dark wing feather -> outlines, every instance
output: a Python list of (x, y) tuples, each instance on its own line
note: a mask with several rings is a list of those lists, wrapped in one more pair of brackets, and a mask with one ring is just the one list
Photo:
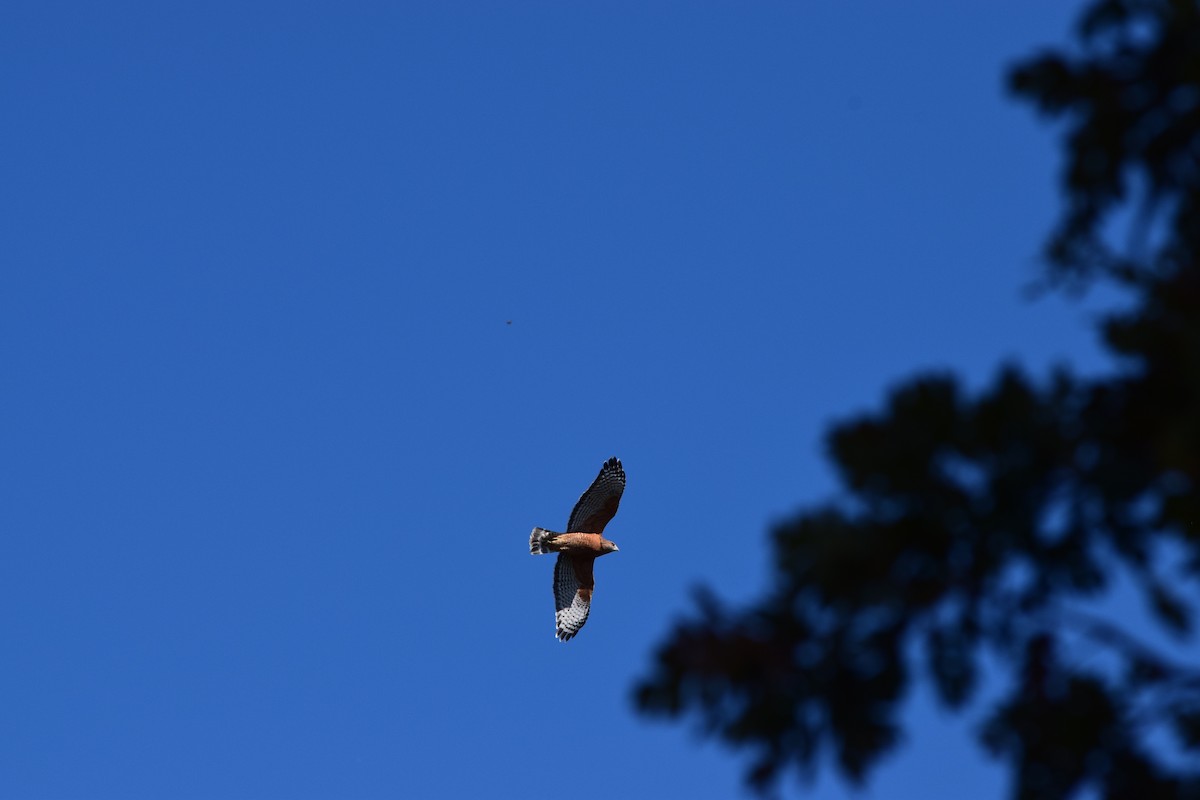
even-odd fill
[(589, 488), (583, 493), (572, 511), (567, 527), (568, 532), (602, 533), (606, 525), (616, 513), (625, 485), (625, 474), (619, 459), (613, 457), (604, 463), (598, 475)]
[(593, 587), (592, 568), (592, 558), (560, 553), (555, 565), (553, 587), (555, 596), (556, 614), (556, 637), (563, 642), (568, 641), (576, 635), (586, 622), (590, 611), (590, 601)]

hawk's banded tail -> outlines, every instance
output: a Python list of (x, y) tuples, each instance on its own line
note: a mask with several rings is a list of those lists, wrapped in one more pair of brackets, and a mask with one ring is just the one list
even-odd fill
[(531, 554), (538, 555), (553, 552), (549, 547), (550, 541), (559, 534), (539, 527), (534, 527), (531, 533), (530, 540), (530, 548)]

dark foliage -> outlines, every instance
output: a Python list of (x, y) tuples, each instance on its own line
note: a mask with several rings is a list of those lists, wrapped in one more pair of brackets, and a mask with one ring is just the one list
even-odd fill
[[(1012, 90), (1066, 126), (1065, 210), (1048, 243), (1048, 285), (1079, 287), (1096, 280), (1114, 280), (1130, 292), (1130, 310), (1102, 321), (1102, 336), (1124, 365), (1117, 374), (1086, 381), (1063, 371), (1039, 381), (1009, 367), (979, 396), (966, 396), (952, 376), (919, 377), (894, 391), (882, 413), (842, 423), (828, 434), (829, 451), (846, 488), (845, 499), (800, 514), (772, 532), (774, 572), (765, 596), (748, 608), (730, 609), (702, 591), (696, 613), (670, 634), (635, 694), (643, 714), (697, 717), (708, 734), (750, 752), (749, 782), (769, 791), (788, 768), (810, 775), (827, 753), (855, 783), (901, 738), (898, 708), (911, 679), (928, 679), (948, 708), (959, 709), (971, 699), (984, 651), (1009, 671), (1004, 694), (980, 724), (980, 745), (1011, 768), (1013, 792), (1019, 798), (1062, 798), (1088, 787), (1107, 798), (1200, 798), (1200, 771), (1155, 756), (1146, 743), (1152, 731), (1170, 731), (1184, 756), (1200, 766), (1200, 666), (1173, 662), (1138, 635), (1085, 611), (1121, 571), (1133, 577), (1164, 630), (1181, 638), (1190, 635), (1200, 603), (1200, 82), (1200, 4), (1195, 0), (1100, 0), (1084, 11), (1075, 47), (1022, 62), (1011, 73)], [(1126, 241), (1115, 242), (1113, 216), (1125, 208), (1135, 212)]]

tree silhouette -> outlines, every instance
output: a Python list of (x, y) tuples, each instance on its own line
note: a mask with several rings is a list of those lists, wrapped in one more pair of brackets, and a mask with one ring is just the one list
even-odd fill
[[(801, 513), (772, 531), (773, 575), (763, 597), (747, 608), (726, 608), (709, 591), (700, 591), (694, 612), (669, 634), (635, 693), (643, 714), (697, 717), (709, 735), (751, 752), (748, 782), (767, 793), (790, 767), (807, 776), (828, 751), (848, 780), (859, 781), (899, 737), (898, 705), (912, 679), (929, 679), (948, 708), (959, 709), (972, 697), (984, 652), (1008, 670), (1003, 695), (978, 728), (981, 746), (1008, 765), (1019, 798), (1062, 798), (1088, 787), (1105, 798), (1200, 798), (1200, 745), (1200, 668), (1171, 660), (1140, 635), (1087, 611), (1121, 572), (1133, 577), (1165, 632), (1187, 638), (1200, 596), (1200, 242), (1200, 4), (1195, 0), (1099, 0), (1083, 11), (1074, 45), (1027, 60), (1010, 72), (1010, 89), (1065, 126), (1064, 211), (1048, 242), (1044, 287), (1072, 291), (1103, 280), (1123, 287), (1133, 303), (1100, 322), (1103, 341), (1121, 359), (1117, 373), (1088, 381), (1061, 370), (1041, 380), (1007, 367), (981, 395), (968, 396), (952, 376), (917, 377), (892, 393), (883, 412), (839, 424), (828, 433), (828, 448), (846, 489), (844, 498)], [(1164, 759), (1147, 745), (1151, 735), (1169, 730), (1185, 759)]]

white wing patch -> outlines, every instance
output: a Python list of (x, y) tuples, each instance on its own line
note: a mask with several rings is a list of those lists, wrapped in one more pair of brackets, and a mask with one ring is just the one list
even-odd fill
[(556, 637), (563, 642), (567, 641), (576, 635), (586, 622), (590, 609), (590, 601), (579, 594), (580, 586), (570, 557), (560, 553), (555, 564), (553, 584), (556, 608)]

